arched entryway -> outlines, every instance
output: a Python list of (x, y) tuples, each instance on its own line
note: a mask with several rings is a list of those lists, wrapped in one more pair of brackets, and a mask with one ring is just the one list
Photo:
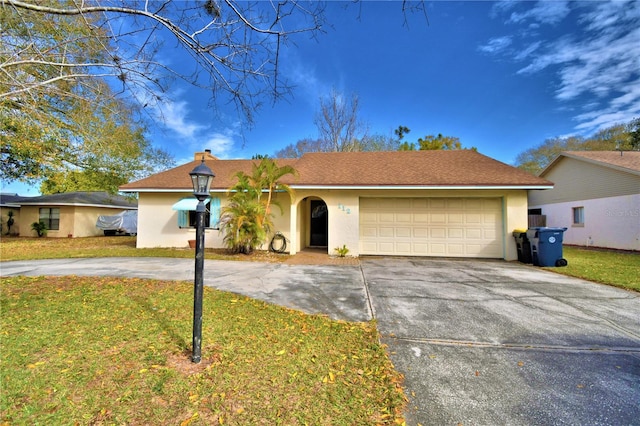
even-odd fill
[(309, 240), (308, 247), (325, 248), (328, 246), (328, 211), (326, 203), (320, 199), (309, 199), (309, 214), (308, 218), (309, 222)]

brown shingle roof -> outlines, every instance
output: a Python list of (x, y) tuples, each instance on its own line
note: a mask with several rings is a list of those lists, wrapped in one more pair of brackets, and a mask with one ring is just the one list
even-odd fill
[[(622, 152), (618, 151), (567, 151), (562, 153), (561, 153), (559, 157), (564, 156), (576, 159), (582, 159), (590, 162), (601, 163), (602, 165), (613, 166), (616, 168), (626, 169), (637, 174), (640, 170), (640, 152), (636, 151), (626, 151)], [(556, 159), (552, 164), (555, 163)]]
[[(294, 187), (311, 186), (347, 186), (351, 187), (408, 186), (463, 186), (467, 187), (488, 186), (553, 186), (550, 182), (471, 150), (458, 150), (454, 151), (420, 151), (308, 153), (297, 159), (277, 159), (278, 164), (290, 164), (299, 172), (298, 177), (288, 176), (282, 180)], [(191, 190), (191, 184), (188, 174), (199, 162), (195, 161), (120, 187), (122, 191), (154, 190)], [(250, 172), (252, 163), (256, 160), (210, 160), (206, 162), (216, 175), (212, 185), (213, 189), (227, 189), (237, 182), (233, 174), (239, 171)]]

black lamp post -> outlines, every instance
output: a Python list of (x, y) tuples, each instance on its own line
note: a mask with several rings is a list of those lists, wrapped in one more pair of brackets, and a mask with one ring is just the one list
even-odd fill
[(205, 165), (204, 156), (201, 163), (189, 173), (193, 184), (194, 195), (198, 200), (196, 211), (196, 238), (195, 261), (194, 298), (192, 354), (192, 363), (199, 363), (201, 359), (202, 323), (203, 283), (204, 251), (204, 214), (206, 210), (204, 200), (208, 197), (212, 181), (215, 176), (211, 169)]

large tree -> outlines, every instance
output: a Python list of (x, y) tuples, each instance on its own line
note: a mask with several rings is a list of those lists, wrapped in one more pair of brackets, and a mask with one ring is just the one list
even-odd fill
[[(323, 29), (324, 3), (292, 0), (251, 2), (231, 0), (138, 1), (116, 0), (0, 0), (0, 112), (2, 143), (2, 176), (4, 180), (46, 178), (40, 159), (47, 157), (51, 162), (68, 163), (69, 147), (83, 143), (89, 132), (82, 127), (82, 120), (74, 123), (74, 111), (80, 111), (79, 104), (94, 105), (123, 103), (125, 110), (135, 102), (142, 106), (162, 104), (172, 80), (180, 79), (210, 93), (213, 106), (234, 103), (246, 122), (251, 123), (255, 112), (268, 94), (273, 100), (290, 93), (290, 87), (279, 72), (282, 46), (293, 36), (304, 34), (314, 36)], [(422, 2), (402, 1), (402, 12), (425, 11)], [(163, 53), (168, 50), (184, 52), (192, 61), (172, 61)], [(135, 132), (138, 123), (129, 121), (132, 117), (118, 117), (119, 121)], [(71, 163), (70, 171), (83, 166)]]
[(640, 144), (634, 144), (634, 138), (635, 132), (640, 132), (640, 119), (634, 119), (630, 123), (614, 125), (596, 132), (596, 133), (589, 137), (573, 136), (551, 138), (536, 146), (528, 149), (518, 154), (515, 162), (516, 166), (533, 174), (538, 174), (563, 151), (590, 151), (623, 150), (640, 149)]
[(358, 94), (347, 96), (333, 89), (327, 96), (320, 99), (318, 108), (314, 120), (319, 135), (316, 139), (308, 138), (302, 139), (295, 143), (288, 145), (274, 154), (278, 158), (298, 158), (308, 152), (337, 152), (360, 151), (394, 151), (398, 149), (399, 141), (392, 137), (379, 134), (368, 134), (367, 125), (361, 120)]

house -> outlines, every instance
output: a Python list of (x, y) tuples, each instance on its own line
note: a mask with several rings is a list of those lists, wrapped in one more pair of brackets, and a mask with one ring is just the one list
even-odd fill
[[(19, 230), (19, 236), (36, 236), (35, 232), (31, 230), (31, 223), (42, 221), (46, 224), (48, 237), (85, 237), (102, 235), (103, 231), (95, 227), (98, 215), (113, 215), (128, 210), (137, 209), (137, 202), (128, 198), (103, 192), (73, 192), (46, 195), (34, 197), (11, 197), (12, 210), (19, 212), (14, 218), (15, 224), (12, 228), (12, 233)], [(5, 224), (5, 194), (2, 195), (3, 220)]]
[(640, 251), (640, 152), (628, 151), (571, 151), (562, 153), (555, 159), (540, 173), (540, 177), (551, 180), (555, 183), (554, 189), (549, 191), (529, 191), (529, 206), (535, 213), (547, 215), (547, 226), (568, 228), (563, 237), (566, 244)]
[[(298, 176), (287, 176), (283, 179), (295, 192), (295, 199), (283, 192), (276, 195), (283, 210), (282, 214), (275, 208), (275, 230), (283, 233), (288, 240), (288, 251), (293, 254), (307, 247), (325, 247), (330, 255), (335, 253), (335, 248), (346, 245), (350, 255), (404, 255), (517, 259), (516, 246), (511, 233), (514, 229), (527, 227), (527, 191), (531, 189), (547, 189), (553, 186), (550, 182), (470, 150), (452, 151), (356, 152), (308, 153), (297, 159), (276, 160), (280, 165), (289, 164), (297, 170)], [(121, 191), (138, 193), (138, 247), (185, 247), (195, 234), (191, 212), (196, 206), (189, 173), (203, 158), (216, 175), (211, 190), (209, 227), (214, 227), (218, 219), (219, 207), (227, 204), (227, 190), (236, 183), (235, 173), (239, 171), (250, 172), (253, 160), (219, 160), (207, 152), (195, 154), (194, 161), (120, 187)], [(223, 247), (223, 237), (218, 230), (207, 229), (205, 247)]]

